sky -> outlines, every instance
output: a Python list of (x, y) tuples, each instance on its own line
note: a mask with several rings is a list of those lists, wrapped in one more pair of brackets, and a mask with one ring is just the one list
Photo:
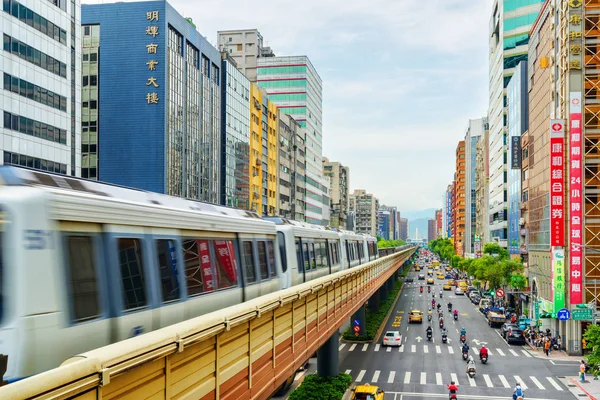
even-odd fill
[[(218, 30), (257, 28), (276, 55), (307, 55), (323, 80), (323, 155), (350, 167), (350, 189), (365, 189), (380, 199), (380, 203), (406, 211), (442, 206), (442, 196), (454, 173), (456, 144), (464, 137), (469, 119), (481, 118), (487, 114), (488, 100), (488, 28), (492, 0), (359, 0), (169, 0), (183, 17), (191, 17), (199, 32), (216, 46)], [(112, 1), (82, 0), (84, 4)]]

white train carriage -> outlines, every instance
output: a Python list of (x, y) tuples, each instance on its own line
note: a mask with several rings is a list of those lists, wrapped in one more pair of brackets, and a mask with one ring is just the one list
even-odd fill
[(341, 268), (340, 238), (338, 233), (326, 227), (274, 217), (269, 217), (265, 219), (275, 222), (277, 226), (278, 243), (283, 273), (282, 277), (283, 287), (288, 287), (312, 280), (333, 273), (338, 272)]
[(353, 231), (342, 230), (338, 231), (340, 237), (342, 252), (342, 261), (343, 269), (346, 269), (354, 267), (369, 261), (368, 257), (366, 257), (367, 252), (366, 239), (362, 234), (351, 232)]
[(365, 254), (368, 254), (368, 260), (371, 261), (375, 260), (375, 259), (379, 258), (378, 248), (377, 243), (377, 238), (369, 235), (365, 235), (366, 239), (365, 244), (366, 245)]
[(57, 366), (70, 356), (226, 307), (278, 290), (283, 288), (275, 224), (261, 219), (257, 214), (173, 197), (13, 167), (0, 167), (0, 227), (0, 353), (8, 355), (8, 370), (3, 378), (13, 381)]

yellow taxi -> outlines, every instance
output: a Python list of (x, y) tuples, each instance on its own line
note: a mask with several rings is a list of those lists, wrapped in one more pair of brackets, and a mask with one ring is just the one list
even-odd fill
[(409, 315), (409, 323), (418, 322), (418, 323), (422, 323), (423, 313), (419, 310), (415, 310), (412, 310)]
[(428, 270), (427, 273), (430, 277), (431, 276), (433, 275), (433, 271), (432, 270)]
[(456, 285), (455, 284), (455, 280), (453, 279), (448, 279), (446, 283), (452, 286)]
[(371, 385), (367, 383), (363, 385), (359, 385), (352, 389), (352, 393), (351, 400), (384, 400), (384, 396), (385, 392), (377, 386)]
[(419, 266), (416, 266), (415, 269), (415, 271), (420, 271), (421, 270)]
[(451, 267), (447, 267), (444, 269), (448, 272), (449, 272), (453, 269)]
[(427, 284), (429, 284), (433, 285), (434, 283), (434, 279), (432, 278), (428, 278), (427, 280)]
[(459, 282), (458, 283), (458, 287), (462, 289), (463, 291), (467, 289), (468, 286), (466, 282), (462, 281), (461, 281)]
[(443, 290), (452, 290), (452, 285), (450, 285), (450, 284), (446, 282), (443, 286)]
[(443, 279), (445, 278), (444, 274), (440, 273), (437, 274), (437, 279)]

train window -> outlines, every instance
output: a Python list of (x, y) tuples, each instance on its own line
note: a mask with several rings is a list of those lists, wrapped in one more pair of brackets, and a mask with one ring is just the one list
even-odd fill
[(209, 241), (205, 240), (187, 239), (182, 241), (182, 247), (184, 263), (186, 282), (189, 297), (212, 291), (215, 289), (213, 269), (211, 263), (210, 256)]
[(73, 305), (74, 321), (83, 321), (95, 318), (100, 314), (99, 298), (96, 269), (95, 252), (93, 238), (88, 236), (68, 236), (66, 242), (67, 248), (70, 284)]
[(302, 254), (301, 245), (299, 240), (296, 240), (295, 243), (297, 259), (298, 271), (301, 272), (303, 271)]
[(123, 300), (124, 310), (130, 310), (146, 306), (147, 302), (143, 265), (141, 240), (136, 238), (118, 238), (119, 262), (122, 282)]
[(251, 241), (244, 241), (243, 244), (244, 262), (244, 266), (246, 274), (246, 283), (255, 283), (257, 280), (255, 268), (254, 263), (254, 256), (253, 245)]
[(317, 268), (315, 256), (316, 256), (315, 253), (314, 243), (310, 243), (309, 249), (309, 253), (311, 262), (311, 269), (315, 269)]
[(264, 280), (269, 278), (269, 273), (267, 261), (266, 249), (266, 245), (264, 241), (258, 241), (257, 243), (258, 251), (259, 269), (260, 267), (261, 280)]
[(230, 240), (218, 240), (214, 242), (216, 257), (216, 268), (218, 288), (221, 289), (238, 286), (238, 269), (234, 244), (234, 242)]
[(274, 278), (277, 274), (275, 262), (274, 251), (274, 245), (272, 240), (268, 240), (270, 241), (267, 241), (267, 252), (269, 261), (270, 269), (270, 276)]
[[(277, 234), (278, 238), (278, 244), (280, 255), (280, 256), (282, 271), (284, 274), (287, 270), (287, 261), (285, 247), (285, 236), (282, 232), (278, 232)], [(299, 244), (297, 241), (296, 243), (296, 250), (298, 255), (298, 253)], [(300, 263), (297, 264), (300, 266)]]
[(324, 240), (322, 245), (324, 261), (325, 267), (328, 268), (332, 265), (332, 261), (330, 258), (331, 256), (329, 248), (327, 245), (327, 241)]
[(322, 259), (321, 244), (317, 242), (312, 244), (314, 253), (314, 257), (315, 267), (317, 268), (321, 268), (323, 263)]
[(179, 299), (180, 297), (180, 290), (177, 278), (178, 274), (177, 266), (176, 245), (175, 240), (161, 239), (155, 241), (157, 253), (157, 258), (160, 277), (160, 283), (162, 295), (162, 301), (167, 302)]
[(307, 243), (305, 243), (303, 244), (304, 248), (304, 270), (306, 271), (310, 271), (310, 263), (309, 252), (309, 248)]

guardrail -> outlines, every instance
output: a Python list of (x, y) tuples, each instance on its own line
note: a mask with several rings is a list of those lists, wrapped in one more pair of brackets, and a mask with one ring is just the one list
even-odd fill
[(366, 264), (243, 303), (73, 357), (57, 368), (0, 388), (0, 399), (145, 399), (266, 399), (312, 355), (410, 256), (416, 250), (412, 247)]

